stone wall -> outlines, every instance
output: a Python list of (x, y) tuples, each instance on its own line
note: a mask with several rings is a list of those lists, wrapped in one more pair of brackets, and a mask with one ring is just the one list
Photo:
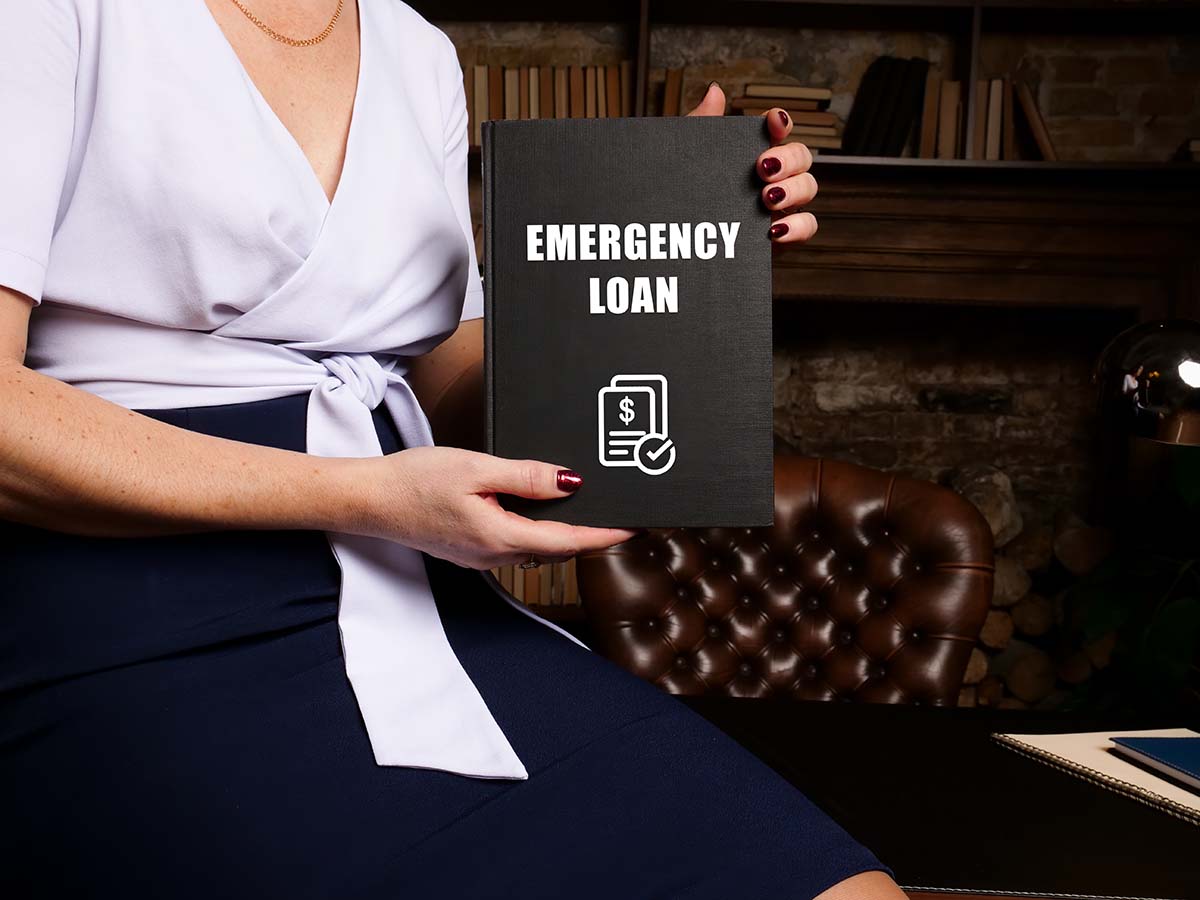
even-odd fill
[(1095, 395), (1090, 380), (1093, 363), (1109, 338), (1128, 323), (1117, 314), (1089, 311), (1040, 311), (893, 305), (780, 303), (775, 320), (775, 427), (777, 444), (786, 451), (846, 460), (944, 483), (956, 468), (981, 462), (1001, 468), (1011, 478), (1021, 511), (1030, 521), (1050, 522), (1062, 508), (1084, 512), (1089, 499)]

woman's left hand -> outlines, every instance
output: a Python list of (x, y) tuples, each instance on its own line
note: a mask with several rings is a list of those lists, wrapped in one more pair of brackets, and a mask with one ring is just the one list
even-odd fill
[[(762, 200), (774, 219), (769, 231), (769, 238), (777, 243), (808, 240), (818, 229), (816, 217), (808, 211), (796, 212), (792, 210), (809, 203), (818, 192), (817, 182), (810, 172), (813, 159), (808, 147), (799, 142), (781, 143), (792, 130), (792, 121), (785, 109), (774, 107), (764, 113), (772, 146), (758, 156), (754, 170), (766, 184), (762, 189)], [(726, 99), (717, 82), (712, 82), (702, 101), (687, 115), (694, 116), (724, 116)]]

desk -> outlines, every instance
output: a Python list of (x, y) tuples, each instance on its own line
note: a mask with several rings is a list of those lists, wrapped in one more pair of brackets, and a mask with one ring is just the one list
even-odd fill
[(913, 897), (946, 898), (946, 893), (1037, 898), (1088, 897), (1200, 899), (1200, 828), (1133, 800), (1089, 784), (1001, 746), (989, 737), (994, 730), (1021, 733), (1134, 729), (1174, 726), (1197, 727), (1194, 721), (1163, 722), (1051, 713), (705, 697), (679, 698), (770, 764), (894, 869), (898, 881)]

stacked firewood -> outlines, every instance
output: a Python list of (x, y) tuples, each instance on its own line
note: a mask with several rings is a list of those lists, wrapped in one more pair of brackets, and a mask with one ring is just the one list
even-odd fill
[(1063, 590), (1049, 597), (1037, 592), (1036, 581), (1053, 565), (1078, 578), (1093, 570), (1112, 551), (1111, 533), (1088, 525), (1076, 516), (1065, 512), (1052, 523), (1026, 523), (1021, 516), (1008, 476), (992, 466), (973, 466), (955, 472), (950, 485), (979, 508), (993, 531), (996, 551), (993, 601), (969, 661), (958, 705), (1006, 708), (1054, 707), (1074, 688), (1108, 663), (1116, 638), (1110, 636), (1083, 647), (1065, 646), (1058, 635), (1064, 623)]

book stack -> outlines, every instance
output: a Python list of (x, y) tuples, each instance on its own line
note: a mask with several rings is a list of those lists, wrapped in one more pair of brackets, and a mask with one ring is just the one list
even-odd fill
[(972, 134), (966, 135), (964, 81), (939, 77), (930, 71), (929, 61), (918, 57), (903, 59), (887, 55), (872, 60), (861, 81), (846, 125), (842, 150), (847, 153), (870, 156), (915, 156), (921, 158), (966, 159), (968, 145), (972, 160), (1008, 160), (1028, 158), (1054, 159), (1058, 157), (1029, 85), (1008, 77), (977, 79), (974, 88), (975, 119)]
[(733, 99), (730, 104), (731, 109), (743, 115), (760, 116), (771, 108), (780, 107), (787, 111), (793, 122), (793, 128), (786, 142), (803, 142), (816, 155), (820, 149), (842, 149), (844, 125), (838, 115), (827, 110), (833, 93), (829, 88), (802, 85), (761, 83), (747, 85), (743, 96)]
[(633, 83), (631, 62), (624, 61), (615, 65), (549, 65), (507, 66), (488, 64), (464, 65), (464, 84), (469, 121), (470, 145), (476, 147), (480, 146), (482, 122), (491, 119), (522, 119), (632, 116), (633, 112)]
[(503, 588), (517, 600), (532, 606), (551, 606), (578, 605), (579, 601), (576, 577), (576, 565), (573, 559), (566, 562), (542, 565), (536, 568), (522, 569), (516, 566), (506, 566), (491, 570)]

